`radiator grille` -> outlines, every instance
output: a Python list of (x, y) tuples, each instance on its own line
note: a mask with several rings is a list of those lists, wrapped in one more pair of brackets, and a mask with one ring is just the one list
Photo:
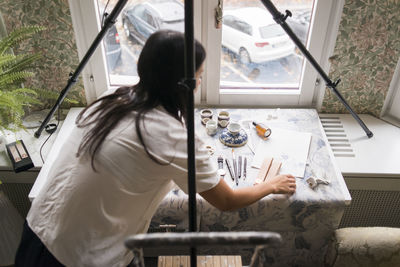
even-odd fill
[(330, 145), (335, 157), (355, 157), (355, 154), (344, 129), (341, 121), (339, 117), (320, 116), (321, 123), (328, 139)]
[(4, 183), (0, 185), (0, 188), (9, 199), (14, 206), (22, 217), (25, 218), (30, 208), (31, 204), (31, 203), (28, 197), (30, 191), (33, 185), (32, 183)]
[(370, 227), (374, 226), (391, 227), (400, 227), (400, 191), (389, 191), (367, 190), (349, 190), (352, 197), (352, 201), (350, 206), (346, 207), (339, 228), (347, 227)]

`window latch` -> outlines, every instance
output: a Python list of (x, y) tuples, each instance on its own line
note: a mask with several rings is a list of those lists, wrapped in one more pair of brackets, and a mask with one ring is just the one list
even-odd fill
[(222, 28), (223, 10), (223, 0), (218, 0), (218, 4), (216, 8), (215, 9), (215, 27), (216, 29), (220, 29)]

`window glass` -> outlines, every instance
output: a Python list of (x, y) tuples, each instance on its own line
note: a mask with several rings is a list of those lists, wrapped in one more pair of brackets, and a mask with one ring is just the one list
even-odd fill
[(237, 29), (243, 33), (248, 34), (246, 35), (251, 35), (252, 33), (252, 29), (250, 25), (242, 21), (238, 21), (240, 20), (236, 21), (237, 27)]
[(147, 23), (153, 27), (156, 27), (156, 25), (151, 14), (147, 11), (145, 13), (145, 17), (144, 19)]
[(269, 38), (286, 35), (285, 31), (284, 31), (280, 25), (276, 24), (272, 24), (272, 25), (260, 27), (259, 29), (261, 38)]
[(178, 2), (168, 1), (164, 2), (159, 3), (159, 10), (163, 19), (164, 22), (169, 23), (173, 23), (177, 21), (183, 21), (184, 19), (184, 9), (182, 5)]
[(235, 18), (233, 18), (233, 21), (231, 27), (235, 29), (236, 30), (240, 31), (240, 28), (238, 20)]
[(228, 15), (224, 17), (223, 20), (223, 24), (228, 26), (233, 27), (234, 19), (234, 18), (235, 17), (231, 16)]
[[(109, 32), (109, 38), (105, 38), (103, 41), (105, 47), (107, 64), (111, 85), (118, 85), (118, 82), (130, 79), (137, 75), (137, 61), (143, 46), (148, 37), (153, 33), (161, 29), (170, 29), (184, 32), (184, 7), (181, 1), (175, 0), (153, 0), (149, 1), (137, 0), (130, 0), (121, 12), (115, 24)], [(105, 12), (110, 13), (118, 0), (97, 0), (99, 8), (99, 17), (102, 18)], [(107, 5), (107, 10), (104, 9)]]
[[(225, 89), (275, 89), (279, 88), (290, 89), (299, 89), (304, 58), (295, 45), (280, 25), (276, 24), (271, 15), (261, 1), (245, 0), (241, 1), (231, 0), (224, 0), (224, 21), (222, 28), (222, 46), (220, 76), (220, 83), (221, 93)], [(274, 5), (282, 12), (287, 9), (294, 14), (285, 21), (304, 44), (307, 38), (313, 5), (313, 0), (275, 0)], [(237, 27), (231, 27), (230, 20), (233, 15), (239, 22)]]
[(135, 16), (144, 20), (145, 16), (144, 12), (145, 10), (143, 6), (136, 6), (136, 7), (132, 9), (132, 12), (130, 12), (131, 10), (124, 10), (129, 14)]

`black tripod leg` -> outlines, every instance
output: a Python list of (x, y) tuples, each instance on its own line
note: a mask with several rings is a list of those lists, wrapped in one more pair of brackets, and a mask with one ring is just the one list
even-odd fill
[(305, 47), (296, 35), (291, 29), (285, 21), (287, 17), (291, 15), (290, 11), (286, 11), (286, 15), (279, 12), (274, 5), (270, 0), (261, 0), (261, 1), (271, 14), (276, 22), (281, 25), (281, 26), (289, 36), (303, 54), (324, 80), (326, 82), (326, 86), (333, 91), (333, 92), (338, 98), (354, 118), (360, 125), (366, 133), (366, 135), (370, 138), (374, 135), (367, 127), (357, 114), (353, 110), (343, 97), (337, 90), (336, 87), (340, 80), (340, 78), (336, 83), (332, 82), (328, 76)]
[(41, 133), (56, 111), (63, 101), (66, 95), (72, 86), (76, 83), (79, 76), (82, 71), (100, 43), (107, 32), (111, 27), (115, 23), (116, 19), (126, 4), (128, 0), (119, 0), (110, 14), (105, 21), (104, 25), (103, 25), (101, 30), (98, 34), (76, 69), (71, 75), (65, 88), (61, 92), (55, 104), (50, 111), (34, 135), (36, 138), (40, 138)]

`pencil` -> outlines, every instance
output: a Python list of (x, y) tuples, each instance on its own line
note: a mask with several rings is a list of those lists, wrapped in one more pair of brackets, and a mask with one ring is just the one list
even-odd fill
[(241, 178), (241, 174), (242, 162), (242, 156), (239, 156), (238, 159), (238, 178), (240, 179)]
[(234, 177), (236, 184), (237, 186), (238, 184), (238, 168), (234, 152), (234, 150), (232, 147), (232, 157), (233, 165)]
[(228, 160), (229, 159), (225, 158), (226, 164), (231, 177), (234, 182), (234, 176), (231, 165)]
[(243, 180), (247, 179), (246, 178), (247, 172), (246, 168), (247, 170), (247, 159), (248, 158), (244, 157), (243, 172)]

